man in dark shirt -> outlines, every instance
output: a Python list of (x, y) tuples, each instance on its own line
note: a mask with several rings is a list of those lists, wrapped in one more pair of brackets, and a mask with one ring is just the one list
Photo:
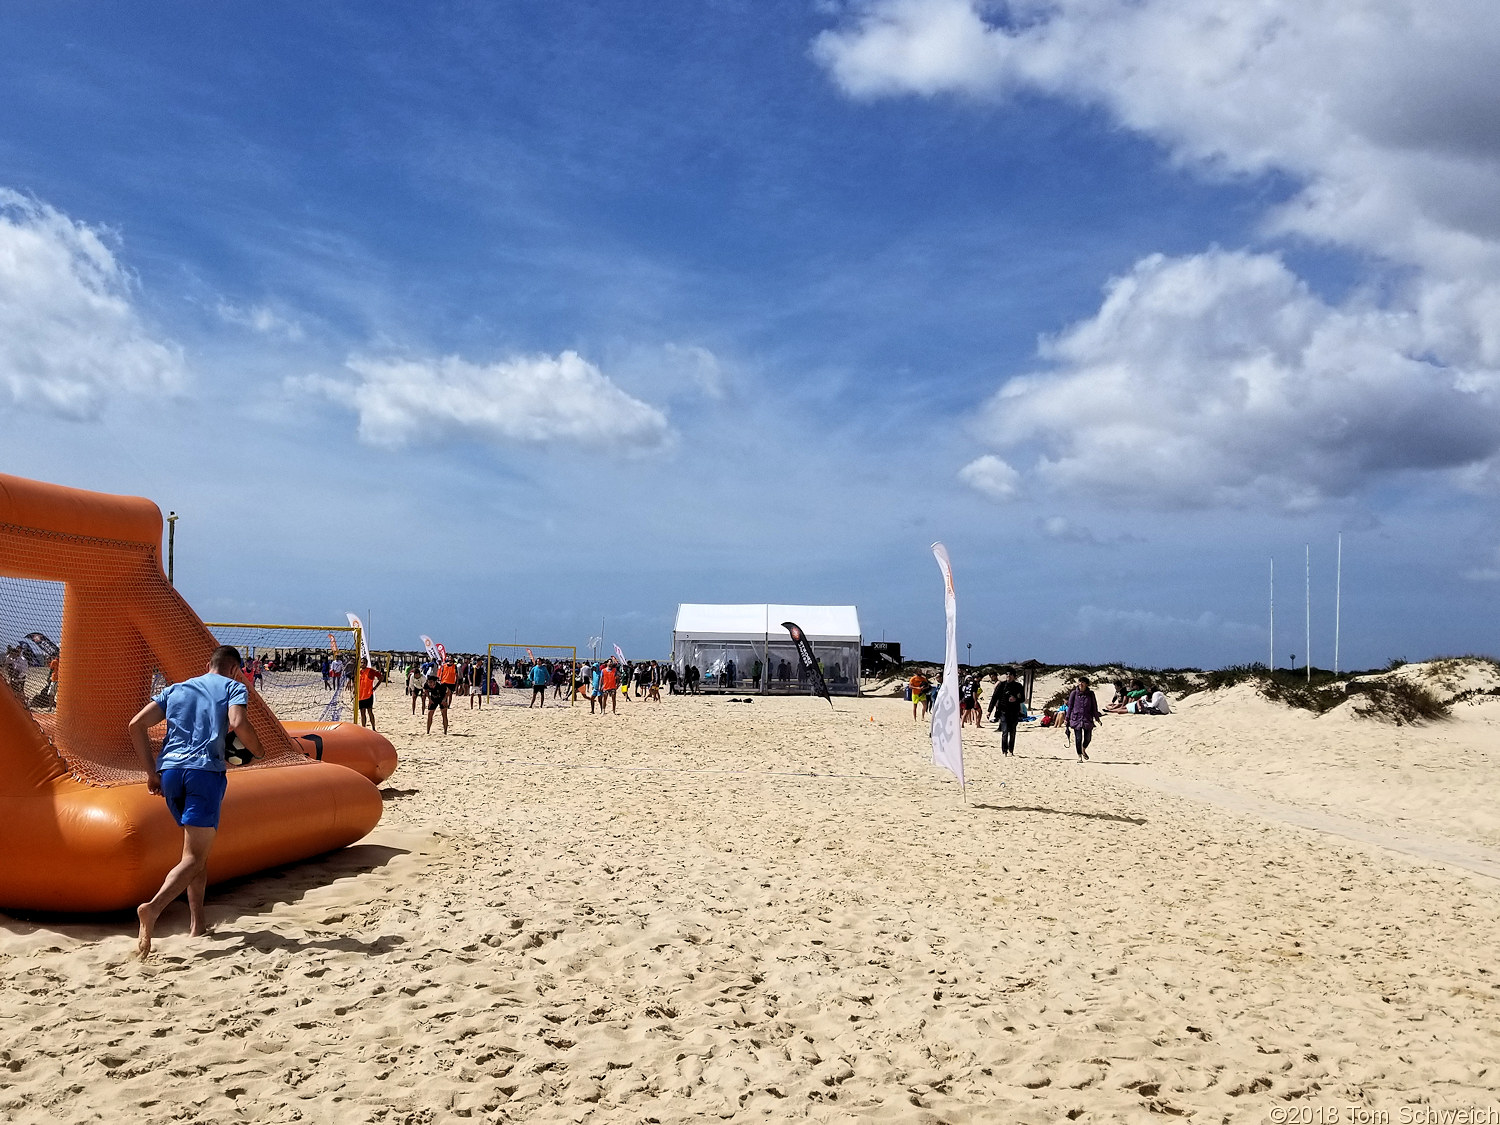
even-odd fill
[(1005, 680), (995, 685), (989, 707), (991, 717), (998, 719), (997, 728), (1002, 733), (1002, 756), (1014, 756), (1016, 732), (1024, 707), (1025, 693), (1023, 685), (1017, 682), (1015, 668), (1006, 669)]
[(450, 702), (450, 686), (439, 681), (436, 673), (430, 672), (427, 677), (423, 689), (423, 695), (426, 702), (426, 731), (430, 734), (435, 713), (441, 709), (443, 733), (448, 734), (448, 714)]

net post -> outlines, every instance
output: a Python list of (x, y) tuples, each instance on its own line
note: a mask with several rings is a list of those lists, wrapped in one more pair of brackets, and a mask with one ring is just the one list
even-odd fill
[[(354, 626), (356, 652), (354, 664), (354, 676), (350, 678), (351, 692), (351, 711), (354, 723), (359, 724), (359, 679), (362, 663), (367, 655), (362, 626)], [(372, 660), (370, 666), (373, 672), (374, 666)]]

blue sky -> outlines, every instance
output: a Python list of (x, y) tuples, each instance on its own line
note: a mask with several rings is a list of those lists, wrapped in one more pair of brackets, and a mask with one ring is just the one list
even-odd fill
[[(678, 601), (856, 602), (868, 633), (938, 656), (942, 589), (928, 543), (949, 543), (960, 596), (960, 634), (978, 657), (1219, 664), (1264, 658), (1267, 559), (1286, 575), (1278, 633), (1300, 636), (1303, 544), (1314, 547), (1314, 659), (1331, 658), (1334, 539), (1345, 533), (1344, 664), (1494, 648), (1500, 241), (1480, 205), (1498, 172), (1487, 119), (1497, 18), (1481, 5), (1435, 4), (1416, 37), (1378, 16), (1330, 31), (1319, 2), (1206, 23), (1185, 0), (1110, 5), (879, 0), (871, 3), (512, 4), (10, 5), (0, 22), (0, 392), (0, 471), (150, 497), (179, 513), (178, 584), (204, 617), (321, 622), (369, 612), (378, 646), (412, 645), (423, 631), (458, 649), (509, 639), (582, 644), (599, 624), (632, 655), (664, 652)], [(1356, 35), (1377, 73), (1327, 74), (1328, 35)], [(1405, 116), (1366, 110), (1384, 87), (1411, 91)]]

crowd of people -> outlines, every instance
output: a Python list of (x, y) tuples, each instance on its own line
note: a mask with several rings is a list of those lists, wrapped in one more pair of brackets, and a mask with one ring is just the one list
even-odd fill
[(695, 667), (687, 666), (681, 676), (672, 665), (657, 661), (623, 661), (616, 658), (578, 662), (537, 658), (494, 661), (480, 656), (422, 660), (414, 658), (393, 661), (388, 672), (370, 668), (360, 662), (359, 711), (362, 723), (367, 715), (373, 728), (373, 695), (379, 685), (400, 676), (412, 713), (425, 712), (428, 733), (440, 717), (443, 733), (448, 733), (449, 711), (457, 697), (465, 697), (471, 710), (497, 698), (504, 690), (529, 693), (527, 709), (545, 708), (549, 697), (557, 704), (587, 700), (592, 714), (617, 713), (620, 699), (639, 699), (659, 703), (664, 685), (671, 694), (696, 692), (700, 681)]
[[(7, 685), (24, 707), (33, 710), (55, 710), (59, 661), (58, 655), (54, 652), (49, 656), (45, 653), (38, 655), (21, 642), (7, 647), (0, 663)], [(29, 695), (29, 672), (32, 667), (45, 667), (48, 673), (41, 689)]]
[[(1114, 694), (1108, 706), (1100, 707), (1089, 678), (1080, 676), (1059, 705), (1044, 708), (1039, 725), (1062, 728), (1074, 748), (1079, 761), (1089, 761), (1088, 749), (1095, 729), (1107, 714), (1160, 715), (1170, 714), (1170, 704), (1162, 687), (1137, 678), (1113, 681)], [(1014, 757), (1016, 731), (1021, 722), (1028, 721), (1026, 693), (1015, 668), (1005, 668), (1004, 673), (990, 672), (987, 681), (981, 673), (967, 670), (959, 680), (961, 725), (981, 728), (986, 715), (1001, 735), (1001, 755)], [(941, 671), (932, 679), (918, 669), (909, 679), (904, 692), (912, 704), (914, 721), (928, 720), (943, 680)], [(990, 696), (987, 708), (982, 706), (987, 688)]]

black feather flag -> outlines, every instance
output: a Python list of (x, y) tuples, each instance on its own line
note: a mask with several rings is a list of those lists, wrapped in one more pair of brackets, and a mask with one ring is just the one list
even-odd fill
[(782, 627), (787, 629), (795, 646), (801, 668), (807, 673), (811, 680), (815, 694), (825, 699), (832, 705), (831, 696), (822, 672), (817, 662), (810, 642), (801, 628), (795, 622), (782, 622)]

